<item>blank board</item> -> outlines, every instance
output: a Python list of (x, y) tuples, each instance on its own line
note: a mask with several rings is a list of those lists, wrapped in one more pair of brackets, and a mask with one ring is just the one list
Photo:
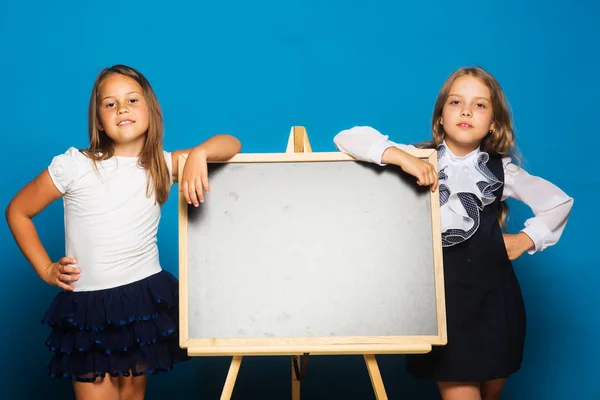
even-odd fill
[[(383, 353), (410, 352), (412, 344), (425, 351), (432, 345), (445, 343), (446, 335), (437, 194), (419, 186), (396, 167), (381, 167), (356, 161), (341, 153), (238, 155), (226, 163), (211, 163), (209, 174), (211, 192), (197, 209), (180, 198), (180, 233), (181, 345), (194, 355), (213, 354)], [(415, 150), (422, 156), (435, 158), (435, 151)]]

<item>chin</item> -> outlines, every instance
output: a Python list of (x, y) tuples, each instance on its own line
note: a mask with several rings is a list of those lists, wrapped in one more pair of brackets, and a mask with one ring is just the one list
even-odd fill
[(447, 138), (459, 145), (472, 145), (472, 144), (480, 142), (483, 138), (479, 138), (467, 132), (460, 132), (459, 134), (453, 135), (447, 135)]
[(459, 140), (447, 138), (446, 142), (452, 145), (457, 148), (460, 148), (466, 150), (470, 150), (470, 151), (474, 150), (480, 145), (480, 141), (474, 141), (472, 138), (468, 140)]

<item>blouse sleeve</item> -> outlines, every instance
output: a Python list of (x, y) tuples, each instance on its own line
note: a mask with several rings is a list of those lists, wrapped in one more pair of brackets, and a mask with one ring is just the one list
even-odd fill
[(334, 143), (339, 151), (346, 153), (359, 160), (374, 163), (381, 166), (385, 165), (381, 162), (382, 156), (386, 149), (390, 147), (397, 147), (403, 150), (416, 148), (411, 145), (398, 144), (388, 140), (388, 136), (382, 134), (374, 128), (366, 126), (357, 126), (340, 132), (334, 138)]
[(66, 152), (53, 158), (48, 168), (49, 174), (56, 188), (63, 194), (67, 193), (73, 183), (79, 178), (80, 170), (78, 164), (83, 156), (79, 150), (71, 146)]
[(529, 254), (544, 250), (558, 242), (566, 225), (574, 202), (572, 198), (555, 185), (539, 177), (531, 175), (521, 168), (511, 163), (510, 157), (503, 160), (505, 175), (505, 186), (502, 200), (512, 198), (521, 201), (531, 208), (535, 216), (525, 221), (525, 226), (521, 231), (529, 236), (535, 244), (534, 249), (530, 250)]

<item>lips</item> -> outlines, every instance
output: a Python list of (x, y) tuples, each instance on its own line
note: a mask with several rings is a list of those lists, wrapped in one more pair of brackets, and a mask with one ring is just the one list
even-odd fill
[(129, 125), (135, 123), (135, 121), (128, 119), (126, 119), (121, 121), (116, 125), (118, 126), (122, 126)]
[(469, 124), (465, 122), (460, 122), (462, 123), (458, 123), (457, 126), (461, 128), (472, 128), (472, 125)]

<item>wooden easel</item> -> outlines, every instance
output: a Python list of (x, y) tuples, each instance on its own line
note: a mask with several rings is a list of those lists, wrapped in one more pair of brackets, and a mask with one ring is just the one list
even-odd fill
[[(386, 400), (388, 399), (375, 355), (373, 354), (363, 354), (376, 398), (378, 400)], [(292, 400), (300, 400), (301, 381), (306, 370), (308, 352), (301, 355), (294, 355), (291, 360), (292, 384)], [(303, 153), (312, 152), (306, 129), (301, 126), (295, 126), (291, 128), (286, 153)], [(232, 359), (220, 400), (228, 400), (231, 398), (236, 379), (242, 362), (242, 356), (235, 355)]]

